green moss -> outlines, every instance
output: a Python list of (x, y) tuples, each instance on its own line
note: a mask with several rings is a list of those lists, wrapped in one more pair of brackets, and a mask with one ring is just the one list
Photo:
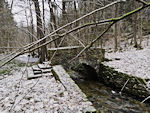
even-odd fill
[(144, 8), (149, 6), (150, 4), (148, 2), (147, 6), (142, 6), (136, 9), (125, 14), (119, 17), (115, 18), (108, 19), (111, 21), (115, 22), (123, 19), (141, 10), (144, 9)]
[(23, 67), (27, 64), (23, 63), (19, 63), (18, 65), (19, 67)]
[(109, 67), (102, 64), (100, 64), (99, 74), (99, 78), (101, 82), (102, 82), (106, 85), (111, 87), (115, 89), (118, 89), (118, 91), (121, 91), (122, 87), (123, 87), (127, 80), (129, 80), (128, 82), (123, 90), (124, 93), (140, 98), (145, 98), (149, 96), (149, 92), (145, 89), (146, 81), (145, 79), (140, 78), (128, 75), (129, 74), (122, 73), (117, 71), (112, 68)]
[(6, 70), (2, 70), (1, 69), (0, 74), (4, 74), (8, 71)]
[(10, 70), (4, 69), (2, 70), (0, 70), (0, 75), (9, 74), (10, 74)]

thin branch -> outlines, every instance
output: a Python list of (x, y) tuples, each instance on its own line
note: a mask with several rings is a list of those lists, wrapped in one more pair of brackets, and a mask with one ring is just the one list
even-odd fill
[[(76, 40), (84, 47), (86, 46), (82, 43), (82, 41), (77, 38), (79, 37), (77, 37), (71, 33), (69, 35), (71, 36)], [(66, 29), (62, 29), (66, 32), (68, 31)]]
[(77, 58), (85, 51), (91, 47), (92, 47), (93, 44), (105, 34), (111, 27), (115, 22), (112, 23), (107, 27), (108, 28), (104, 30), (103, 33), (100, 33), (102, 34), (95, 39), (88, 45), (83, 49), (81, 50), (79, 54), (69, 61), (70, 62), (71, 62)]
[[(28, 47), (29, 45), (30, 44), (23, 46), (24, 47), (17, 48), (13, 47), (16, 49), (18, 50), (16, 50), (11, 53), (7, 55), (3, 58), (0, 59), (0, 61), (4, 60), (3, 61), (8, 58), (20, 51), (24, 48)], [(21, 29), (23, 28), (17, 28), (19, 29), (25, 32), (25, 33), (29, 33), (35, 40), (38, 40), (36, 36), (29, 31), (27, 30)], [(10, 48), (11, 50), (11, 47)], [(1, 48), (0, 47), (0, 49), (1, 49)]]
[(91, 47), (92, 47), (93, 44), (98, 40), (110, 29), (112, 25), (118, 22), (121, 20), (122, 20), (127, 17), (129, 17), (129, 16), (134, 14), (140, 11), (145, 8), (150, 6), (150, 3), (147, 3), (147, 4), (140, 7), (132, 11), (121, 16), (117, 18), (108, 19), (113, 22), (111, 23), (113, 24), (109, 24), (111, 25), (105, 30), (104, 31), (101, 35), (94, 40), (82, 50), (80, 52), (77, 56), (70, 60), (70, 62), (74, 60), (79, 57), (82, 53)]
[(141, 0), (135, 0), (138, 2), (144, 4), (142, 5), (147, 5), (147, 3), (145, 1)]
[[(0, 65), (0, 68), (10, 61), (17, 57), (18, 56), (26, 52), (28, 52), (26, 51), (33, 47), (37, 44), (46, 39), (60, 30), (64, 29), (65, 27), (69, 26), (78, 21), (90, 15), (91, 15), (96, 12), (106, 8), (122, 1), (123, 0), (119, 1), (121, 0), (114, 2), (103, 7), (95, 10), (75, 20), (74, 21), (67, 24), (59, 28), (46, 36), (44, 38), (40, 39), (39, 40), (29, 44), (30, 45), (26, 47), (28, 48), (24, 48), (20, 53), (18, 53), (12, 58)], [(150, 3), (147, 3), (147, 4), (136, 9), (117, 18), (113, 18), (106, 20), (102, 20), (104, 21), (103, 23), (109, 22), (113, 22), (113, 24), (119, 21), (125, 19), (123, 18), (129, 17), (129, 16), (134, 14), (150, 6)], [(41, 47), (46, 45), (47, 44), (48, 44), (53, 41), (58, 39), (61, 37), (59, 37), (53, 40), (51, 40), (39, 46), (41, 46)], [(91, 42), (91, 45), (96, 42), (99, 38), (96, 39)]]
[[(31, 51), (28, 51), (28, 50), (23, 53), (26, 53), (31, 52), (43, 46), (47, 45), (52, 42), (54, 42), (54, 41), (64, 37), (64, 36), (69, 34), (73, 32), (82, 28), (84, 28), (92, 24), (85, 24), (85, 25), (77, 27), (69, 31), (67, 31), (67, 32), (60, 35), (57, 34), (53, 36), (59, 36), (57, 38), (50, 40), (40, 45), (39, 46), (32, 49), (29, 50)], [(105, 22), (104, 24), (106, 24)], [(94, 25), (93, 23), (92, 25)], [(101, 25), (103, 25), (102, 23)], [(52, 35), (51, 37), (53, 37)], [(96, 24), (96, 23), (95, 22), (95, 24)], [(98, 24), (97, 23), (97, 25), (98, 25)]]
[(150, 96), (148, 96), (148, 97), (144, 99), (141, 103), (143, 103), (149, 99), (150, 99)]
[[(50, 63), (52, 61), (56, 54), (58, 49), (57, 50), (56, 49), (52, 56), (50, 60)], [(65, 38), (64, 36), (58, 46), (58, 48), (60, 47), (63, 42)]]
[(39, 78), (38, 78), (35, 84), (31, 87), (30, 88), (26, 94), (25, 92), (25, 94), (22, 98), (21, 100), (20, 100), (15, 104), (13, 106), (11, 109), (11, 110), (17, 106), (15, 105), (18, 105), (30, 92), (32, 92), (34, 87), (38, 84), (39, 80)]
[(118, 0), (116, 1), (111, 3), (105, 6), (95, 10), (77, 19), (69, 23), (68, 23), (65, 25), (57, 29), (51, 33), (39, 40), (34, 42), (35, 43), (31, 43), (31, 45), (27, 48), (25, 49), (28, 49), (39, 43), (44, 40), (48, 38), (46, 37), (48, 37), (59, 31), (64, 28), (73, 24), (79, 21), (80, 20), (81, 20), (88, 16), (92, 15), (92, 14), (104, 9), (105, 9), (117, 3), (122, 2), (122, 0)]
[[(19, 85), (17, 93), (18, 96), (19, 94), (19, 89), (21, 86), (21, 82), (26, 71), (27, 71), (27, 67), (30, 59), (30, 57), (28, 57), (28, 60), (25, 66), (25, 70), (23, 71), (20, 79), (18, 83), (17, 84)], [(10, 112), (12, 110), (15, 104), (17, 97), (16, 95), (14, 99), (14, 103), (10, 108)]]
[[(77, 30), (88, 26), (96, 24), (95, 25), (97, 24), (98, 26), (98, 23), (104, 23), (102, 22), (112, 21), (110, 20), (104, 20), (106, 21), (101, 21), (97, 23), (89, 23), (75, 28), (61, 35), (56, 34), (51, 36), (51, 37), (56, 36), (60, 36), (54, 39), (52, 39), (40, 45), (39, 46), (32, 49), (29, 48), (28, 45), (30, 46), (30, 44), (29, 44), (26, 46), (24, 46), (28, 48), (23, 48), (23, 50), (18, 53), (15, 53), (21, 49), (19, 49), (14, 52), (10, 54), (12, 55), (8, 55), (9, 57), (14, 54), (16, 54), (14, 56), (2, 64), (1, 63), (0, 68), (5, 65), (5, 64), (9, 62), (20, 55), (24, 54), (25, 53), (32, 52), (37, 49), (38, 49), (43, 46), (48, 45), (48, 44), (57, 40), (68, 34), (70, 34), (72, 32)], [(28, 51), (29, 50), (31, 51)]]
[(120, 92), (119, 91), (120, 95), (129, 81), (129, 79), (128, 79), (123, 86)]

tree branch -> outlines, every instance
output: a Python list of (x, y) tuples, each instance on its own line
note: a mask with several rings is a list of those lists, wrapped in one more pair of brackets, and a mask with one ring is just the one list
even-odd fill
[(144, 4), (142, 5), (147, 5), (147, 3), (145, 1), (141, 0), (135, 0), (138, 2)]
[(105, 30), (104, 31), (100, 36), (95, 39), (88, 45), (82, 50), (80, 52), (77, 56), (72, 59), (71, 60), (70, 62), (74, 60), (79, 57), (82, 53), (88, 49), (99, 39), (111, 28), (111, 26), (119, 21), (123, 20), (124, 18), (129, 17), (129, 16), (134, 14), (140, 11), (145, 8), (150, 6), (150, 3), (146, 3), (146, 5), (144, 5), (136, 9), (121, 16), (117, 18), (113, 18), (108, 20), (112, 21), (112, 25), (111, 23), (110, 26)]
[(105, 34), (111, 27), (115, 22), (113, 22), (106, 28), (108, 29), (106, 29), (102, 32), (100, 36), (99, 36), (95, 39), (88, 45), (83, 49), (81, 50), (79, 54), (69, 61), (70, 62), (74, 60), (79, 57), (82, 53), (91, 47), (92, 47), (93, 44)]
[[(105, 6), (101, 8), (95, 10), (75, 20), (74, 21), (67, 24), (61, 27), (49, 34), (43, 38), (30, 44), (20, 52), (18, 53), (14, 56), (5, 62), (0, 65), (0, 68), (10, 61), (17, 57), (18, 56), (24, 53), (29, 52), (30, 52), (30, 49), (35, 46), (35, 45), (48, 38), (48, 37), (52, 37), (52, 35), (58, 31), (63, 29), (68, 26), (69, 26), (82, 19), (93, 14), (94, 13), (101, 10), (113, 5), (122, 1), (125, 1), (123, 0), (117, 0), (119, 1), (112, 2), (112, 3)], [(136, 9), (121, 16), (117, 18), (113, 18), (101, 21), (98, 23), (103, 23), (112, 22), (112, 23), (108, 29), (106, 29), (106, 31), (110, 29), (113, 24), (121, 20), (123, 20), (123, 19), (132, 15), (150, 6), (150, 2), (148, 3), (145, 4), (147, 5), (144, 5)], [(99, 37), (92, 41), (88, 46), (88, 47), (83, 48), (86, 50), (92, 46), (97, 40), (101, 38), (101, 35), (103, 36), (106, 32), (104, 31)], [(62, 38), (62, 36), (61, 34), (61, 37), (59, 37), (55, 39), (50, 40), (36, 48), (32, 49), (33, 50), (38, 49), (38, 48), (46, 45), (60, 38)], [(70, 31), (67, 31), (69, 32), (62, 34), (64, 35), (66, 35), (80, 28), (83, 28), (89, 25), (87, 23), (87, 25), (80, 26), (79, 28), (75, 28)], [(89, 24), (90, 26), (91, 24), (91, 23)], [(82, 51), (84, 51), (83, 49)]]
[(46, 39), (50, 36), (54, 34), (62, 29), (64, 29), (64, 28), (73, 24), (79, 21), (80, 20), (84, 19), (84, 18), (89, 16), (92, 15), (92, 14), (104, 9), (105, 9), (113, 5), (121, 2), (125, 0), (118, 0), (116, 1), (111, 3), (103, 7), (97, 9), (85, 15), (84, 15), (81, 17), (69, 23), (68, 23), (65, 25), (57, 29), (51, 33), (41, 39), (39, 39), (39, 40), (32, 43), (31, 43), (29, 47), (25, 49), (28, 50), (30, 48), (31, 48), (42, 41)]

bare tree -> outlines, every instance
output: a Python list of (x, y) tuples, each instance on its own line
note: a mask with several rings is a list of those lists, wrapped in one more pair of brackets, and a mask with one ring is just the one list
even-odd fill
[[(134, 43), (134, 47), (138, 47), (137, 38), (137, 28), (138, 28), (137, 24), (137, 20), (138, 14), (137, 13), (133, 15), (133, 26), (132, 24), (133, 30), (133, 35)], [(137, 6), (137, 2), (134, 0), (133, 1), (134, 8), (138, 7)]]
[[(52, 1), (50, 0), (48, 0), (49, 7), (50, 11), (50, 19), (51, 31), (55, 31), (57, 28), (56, 17), (54, 13)], [(61, 40), (56, 40), (58, 41), (54, 41), (55, 47), (57, 47), (59, 45), (60, 41)], [(55, 33), (58, 34), (58, 32)]]
[[(118, 27), (118, 23), (115, 24), (115, 29), (114, 42), (115, 42), (114, 45), (114, 50), (117, 51), (118, 49), (118, 29), (119, 31)], [(119, 4), (116, 4), (115, 7), (115, 17), (118, 17), (119, 8)]]
[(46, 25), (45, 20), (45, 4), (44, 0), (42, 0), (42, 9), (43, 17), (42, 15), (43, 19), (43, 28), (44, 32), (43, 30), (45, 36), (45, 23)]
[[(36, 0), (33, 0), (35, 5), (35, 9), (37, 18), (37, 37), (40, 39), (26, 46), (22, 50), (12, 57), (7, 61), (0, 66), (0, 67), (2, 66), (17, 56), (21, 54), (33, 51), (39, 48), (41, 48), (41, 52), (43, 52), (42, 48), (51, 43), (57, 40), (62, 38), (67, 35), (74, 32), (74, 34), (80, 33), (81, 38), (85, 38), (84, 42), (87, 39), (88, 33), (90, 34), (92, 30), (94, 26), (100, 26), (97, 28), (100, 33), (96, 38), (94, 37), (90, 37), (90, 42), (86, 45), (85, 46), (83, 50), (78, 54), (76, 58), (82, 54), (83, 52), (91, 47), (106, 34), (110, 30), (109, 34), (110, 33), (113, 33), (111, 28), (112, 26), (113, 25), (124, 19), (128, 17), (131, 17), (131, 15), (135, 14), (146, 8), (150, 6), (150, 3), (142, 3), (142, 6), (132, 11), (129, 9), (125, 9), (128, 10), (125, 14), (122, 14), (122, 16), (117, 16), (119, 17), (112, 18), (112, 14), (115, 14), (109, 10), (112, 10), (113, 8), (112, 7), (110, 8), (110, 6), (112, 6), (119, 3), (121, 2), (120, 0), (113, 2), (109, 1), (105, 2), (108, 3), (108, 4), (102, 7), (98, 8), (94, 10), (89, 6), (92, 4), (86, 4), (86, 8), (82, 9), (81, 13), (79, 18), (75, 19), (71, 18), (69, 15), (74, 15), (70, 13), (68, 15), (68, 16), (70, 20), (68, 21), (71, 21), (66, 24), (63, 24), (60, 28), (59, 23), (57, 29), (53, 31), (44, 37), (44, 33), (42, 31), (43, 26), (42, 25), (42, 21), (40, 13), (39, 4), (40, 3)], [(109, 9), (105, 11), (105, 16), (103, 20), (92, 19), (93, 15), (93, 14), (97, 13), (99, 16), (99, 13), (98, 12), (107, 8), (109, 8)], [(72, 4), (70, 2), (66, 4), (64, 5), (66, 6), (65, 8), (69, 7), (69, 9), (65, 9), (65, 11), (70, 12), (72, 12), (71, 7), (72, 9), (72, 6), (68, 6)], [(86, 10), (86, 15), (83, 11), (84, 9), (88, 9), (88, 7), (90, 7), (89, 10)], [(61, 15), (57, 15), (58, 18), (57, 21), (60, 21), (58, 20), (63, 18), (59, 17)], [(76, 22), (80, 22), (79, 26), (75, 26)], [(104, 26), (108, 28), (104, 28), (103, 24), (110, 24), (106, 26)], [(90, 28), (90, 30), (85, 30), (85, 28)], [(37, 45), (40, 44), (38, 47), (34, 45)], [(45, 43), (44, 41), (47, 39), (47, 40)], [(79, 7), (76, 9), (79, 10)], [(88, 27), (91, 26), (93, 26), (92, 27)], [(58, 31), (59, 33), (59, 34), (57, 33)], [(92, 9), (93, 11), (90, 10)], [(94, 22), (92, 21), (95, 20)], [(65, 33), (64, 31), (65, 28)], [(66, 1), (64, 2), (66, 3)], [(90, 36), (92, 35), (88, 35)], [(67, 38), (69, 38), (68, 36)], [(66, 39), (65, 41), (67, 41)], [(73, 9), (74, 11), (74, 8)], [(84, 16), (81, 16), (82, 15)], [(97, 19), (97, 16), (96, 17)], [(105, 19), (106, 18), (108, 19)]]
[[(41, 13), (40, 9), (39, 2), (38, 0), (33, 0), (35, 7), (36, 16), (37, 26), (37, 35), (38, 39), (42, 39), (44, 36), (43, 28), (42, 24)], [(40, 56), (40, 61), (41, 63), (45, 61), (46, 59), (46, 54), (47, 50), (46, 46), (42, 46), (39, 54)], [(40, 44), (42, 44), (46, 42), (46, 39), (45, 39), (41, 41)]]

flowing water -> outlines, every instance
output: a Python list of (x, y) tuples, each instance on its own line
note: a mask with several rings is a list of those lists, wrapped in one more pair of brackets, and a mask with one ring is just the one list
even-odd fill
[(145, 104), (141, 103), (138, 101), (129, 97), (120, 95), (120, 94), (114, 91), (110, 88), (105, 86), (102, 84), (98, 82), (92, 81), (94, 82), (86, 82), (88, 81), (84, 82), (77, 83), (82, 90), (87, 96), (89, 100), (93, 103), (94, 107), (96, 108), (98, 112), (103, 113), (150, 113), (150, 106), (149, 104)]

